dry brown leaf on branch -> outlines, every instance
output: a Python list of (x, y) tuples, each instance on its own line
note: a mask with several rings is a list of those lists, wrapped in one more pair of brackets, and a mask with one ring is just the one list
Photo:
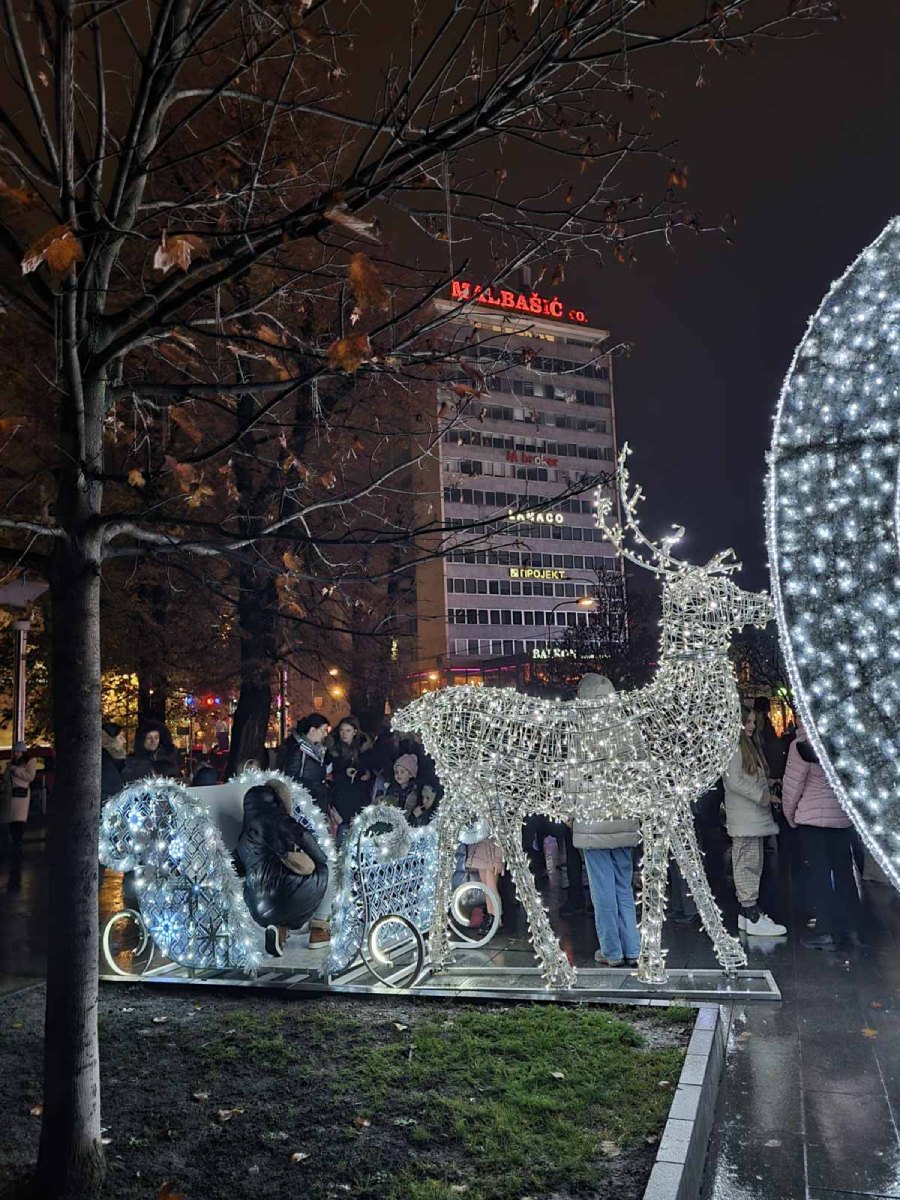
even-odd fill
[(137, 468), (133, 468), (128, 472), (127, 481), (130, 486), (136, 488), (143, 488), (146, 484), (146, 479), (142, 471)]
[(236, 484), (233, 468), (233, 463), (230, 461), (217, 468), (219, 474), (222, 479), (228, 499), (234, 501), (239, 500), (240, 494)]
[(22, 416), (2, 416), (0, 419), (0, 435), (4, 435), (14, 433), (24, 426), (26, 419)]
[(0, 198), (8, 200), (25, 208), (31, 208), (41, 203), (41, 196), (35, 191), (26, 187), (12, 187), (0, 178)]
[(382, 283), (376, 268), (365, 253), (359, 252), (352, 256), (348, 270), (349, 281), (358, 307), (361, 312), (382, 310), (387, 307), (389, 299), (387, 291)]
[(333, 470), (328, 470), (319, 475), (319, 480), (326, 489), (330, 490), (335, 487), (337, 480), (337, 476)]
[(371, 357), (371, 348), (367, 334), (359, 333), (338, 339), (328, 347), (328, 363), (330, 367), (352, 373), (356, 371), (360, 365)]
[(187, 499), (187, 504), (189, 508), (197, 508), (207, 499), (214, 495), (213, 489), (207, 485), (201, 483), (192, 489)]
[(685, 166), (679, 169), (674, 167), (670, 169), (667, 179), (667, 186), (671, 188), (686, 189), (688, 185), (687, 177), (689, 169)]
[(303, 565), (299, 557), (290, 551), (285, 551), (282, 557), (283, 564), (288, 571), (302, 573), (303, 569)]
[(287, 576), (279, 575), (276, 579), (276, 591), (279, 608), (282, 613), (288, 613), (301, 618), (306, 616), (305, 610), (293, 594), (291, 590), (291, 581)]
[(287, 335), (285, 331), (276, 329), (266, 324), (260, 324), (257, 330), (257, 337), (261, 340), (271, 345), (282, 346), (286, 345), (287, 341)]
[(188, 492), (197, 479), (197, 473), (194, 467), (189, 464), (179, 463), (172, 455), (165, 456), (165, 464), (176, 479), (182, 492)]
[(80, 244), (69, 226), (64, 224), (52, 227), (27, 249), (21, 263), (22, 274), (26, 275), (36, 269), (45, 262), (51, 274), (61, 277), (67, 274), (76, 261), (83, 259), (83, 252)]
[(339, 225), (355, 235), (364, 237), (373, 242), (378, 242), (376, 221), (372, 220), (368, 221), (349, 211), (345, 203), (336, 203), (325, 210), (324, 215), (331, 222)]
[(160, 243), (154, 253), (153, 268), (165, 273), (175, 266), (186, 272), (189, 268), (193, 258), (209, 257), (209, 250), (205, 240), (196, 235), (184, 234), (168, 236), (163, 231)]
[(202, 441), (202, 432), (195, 422), (192, 416), (184, 406), (176, 406), (169, 409), (169, 416), (173, 423), (179, 427), (192, 442), (196, 445)]

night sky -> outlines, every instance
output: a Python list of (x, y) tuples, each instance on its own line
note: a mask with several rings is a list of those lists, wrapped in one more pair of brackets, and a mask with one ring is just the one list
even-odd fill
[(681, 237), (674, 255), (661, 244), (640, 243), (635, 268), (611, 264), (599, 272), (590, 260), (570, 263), (564, 296), (588, 309), (594, 323), (635, 344), (632, 356), (616, 364), (619, 435), (633, 444), (632, 475), (645, 486), (647, 531), (656, 534), (675, 521), (687, 527), (684, 556), (699, 561), (730, 544), (744, 563), (743, 583), (767, 585), (762, 508), (764, 463), (776, 401), (794, 349), (831, 282), (900, 209), (900, 6), (892, 0), (847, 0), (845, 20), (804, 43), (763, 44), (755, 57), (714, 64), (709, 89), (695, 89), (696, 66), (684, 57), (669, 60), (654, 80), (669, 91), (663, 124), (679, 135), (679, 156), (690, 168), (686, 202), (709, 222), (729, 212), (739, 220), (731, 247), (713, 234), (707, 240)]

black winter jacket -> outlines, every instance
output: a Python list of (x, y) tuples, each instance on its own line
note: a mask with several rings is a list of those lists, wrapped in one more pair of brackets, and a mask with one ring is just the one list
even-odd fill
[(105, 801), (122, 790), (125, 785), (124, 773), (125, 765), (125, 759), (116, 759), (104, 747), (101, 751), (101, 800)]
[(327, 762), (331, 767), (331, 784), (329, 796), (329, 802), (340, 815), (344, 823), (350, 823), (358, 813), (370, 803), (373, 786), (373, 775), (370, 752), (362, 751), (355, 759), (333, 752), (328, 756)]
[[(237, 848), (237, 855), (245, 871), (244, 897), (254, 921), (263, 926), (274, 924), (296, 929), (303, 926), (316, 910), (327, 888), (329, 868), (327, 858), (310, 832), (287, 813), (281, 800), (269, 786), (250, 787), (244, 798), (244, 821)], [(299, 877), (283, 865), (282, 856), (295, 849), (303, 850), (316, 864), (314, 874)]]
[(327, 812), (328, 794), (325, 782), (326, 770), (324, 745), (314, 745), (296, 734), (292, 734), (281, 746), (278, 756), (278, 769), (306, 787), (321, 808)]

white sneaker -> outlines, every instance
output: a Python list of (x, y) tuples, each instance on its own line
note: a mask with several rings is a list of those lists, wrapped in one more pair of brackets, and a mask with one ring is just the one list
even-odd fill
[(756, 936), (775, 937), (784, 936), (787, 932), (786, 927), (775, 922), (762, 911), (754, 922), (744, 918), (744, 930), (747, 935)]
[(747, 923), (746, 917), (740, 912), (737, 919), (738, 931), (746, 931)]

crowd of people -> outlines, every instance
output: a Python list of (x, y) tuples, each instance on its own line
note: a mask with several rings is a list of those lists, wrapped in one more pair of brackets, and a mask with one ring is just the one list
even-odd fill
[[(779, 851), (799, 875), (807, 928), (799, 940), (807, 948), (829, 950), (860, 937), (862, 844), (831, 787), (802, 726), (777, 734), (770, 718), (769, 701), (762, 697), (746, 705), (739, 744), (717, 787), (694, 803), (697, 838), (709, 858), (724, 849), (724, 867), (738, 902), (738, 929), (749, 937), (783, 937), (788, 929), (764, 910), (759, 897)], [(433, 761), (415, 736), (401, 738), (387, 727), (370, 737), (351, 713), (332, 726), (321, 713), (310, 713), (263, 765), (302, 783), (319, 806), (338, 847), (344, 843), (359, 812), (376, 801), (399, 808), (413, 827), (428, 824), (439, 810), (442, 788)], [(280, 956), (289, 932), (310, 925), (310, 945), (327, 943), (333, 886), (326, 858), (307, 828), (292, 817), (290, 797), (276, 781), (250, 790), (244, 799), (244, 822), (235, 857), (250, 912), (265, 929), (269, 952)], [(565, 877), (564, 919), (592, 910), (598, 943), (595, 959), (605, 966), (633, 965), (640, 950), (634, 876), (640, 869), (640, 829), (632, 820), (556, 823), (534, 816), (523, 827), (523, 844), (532, 871), (539, 880), (549, 872), (544, 850), (553, 838)], [(101, 795), (105, 801), (129, 783), (150, 776), (184, 778), (181, 759), (165, 723), (150, 720), (140, 726), (129, 754), (123, 727), (104, 721), (101, 736)], [(9, 889), (19, 887), (24, 830), (38, 765), (25, 743), (17, 742), (0, 781), (0, 850), (10, 857)], [(491, 897), (503, 895), (503, 914), (514, 921), (517, 901), (507, 879), (502, 853), (486, 827), (466, 832), (457, 853), (455, 881), (473, 877), (485, 886), (483, 911), (475, 910), (473, 923), (488, 925), (499, 917)], [(670, 868), (670, 914), (676, 924), (690, 925), (700, 919), (688, 888), (674, 861)], [(222, 782), (224, 763), (202, 757), (189, 783), (200, 788)], [(589, 673), (580, 682), (578, 697), (593, 700), (613, 690), (607, 678)]]

